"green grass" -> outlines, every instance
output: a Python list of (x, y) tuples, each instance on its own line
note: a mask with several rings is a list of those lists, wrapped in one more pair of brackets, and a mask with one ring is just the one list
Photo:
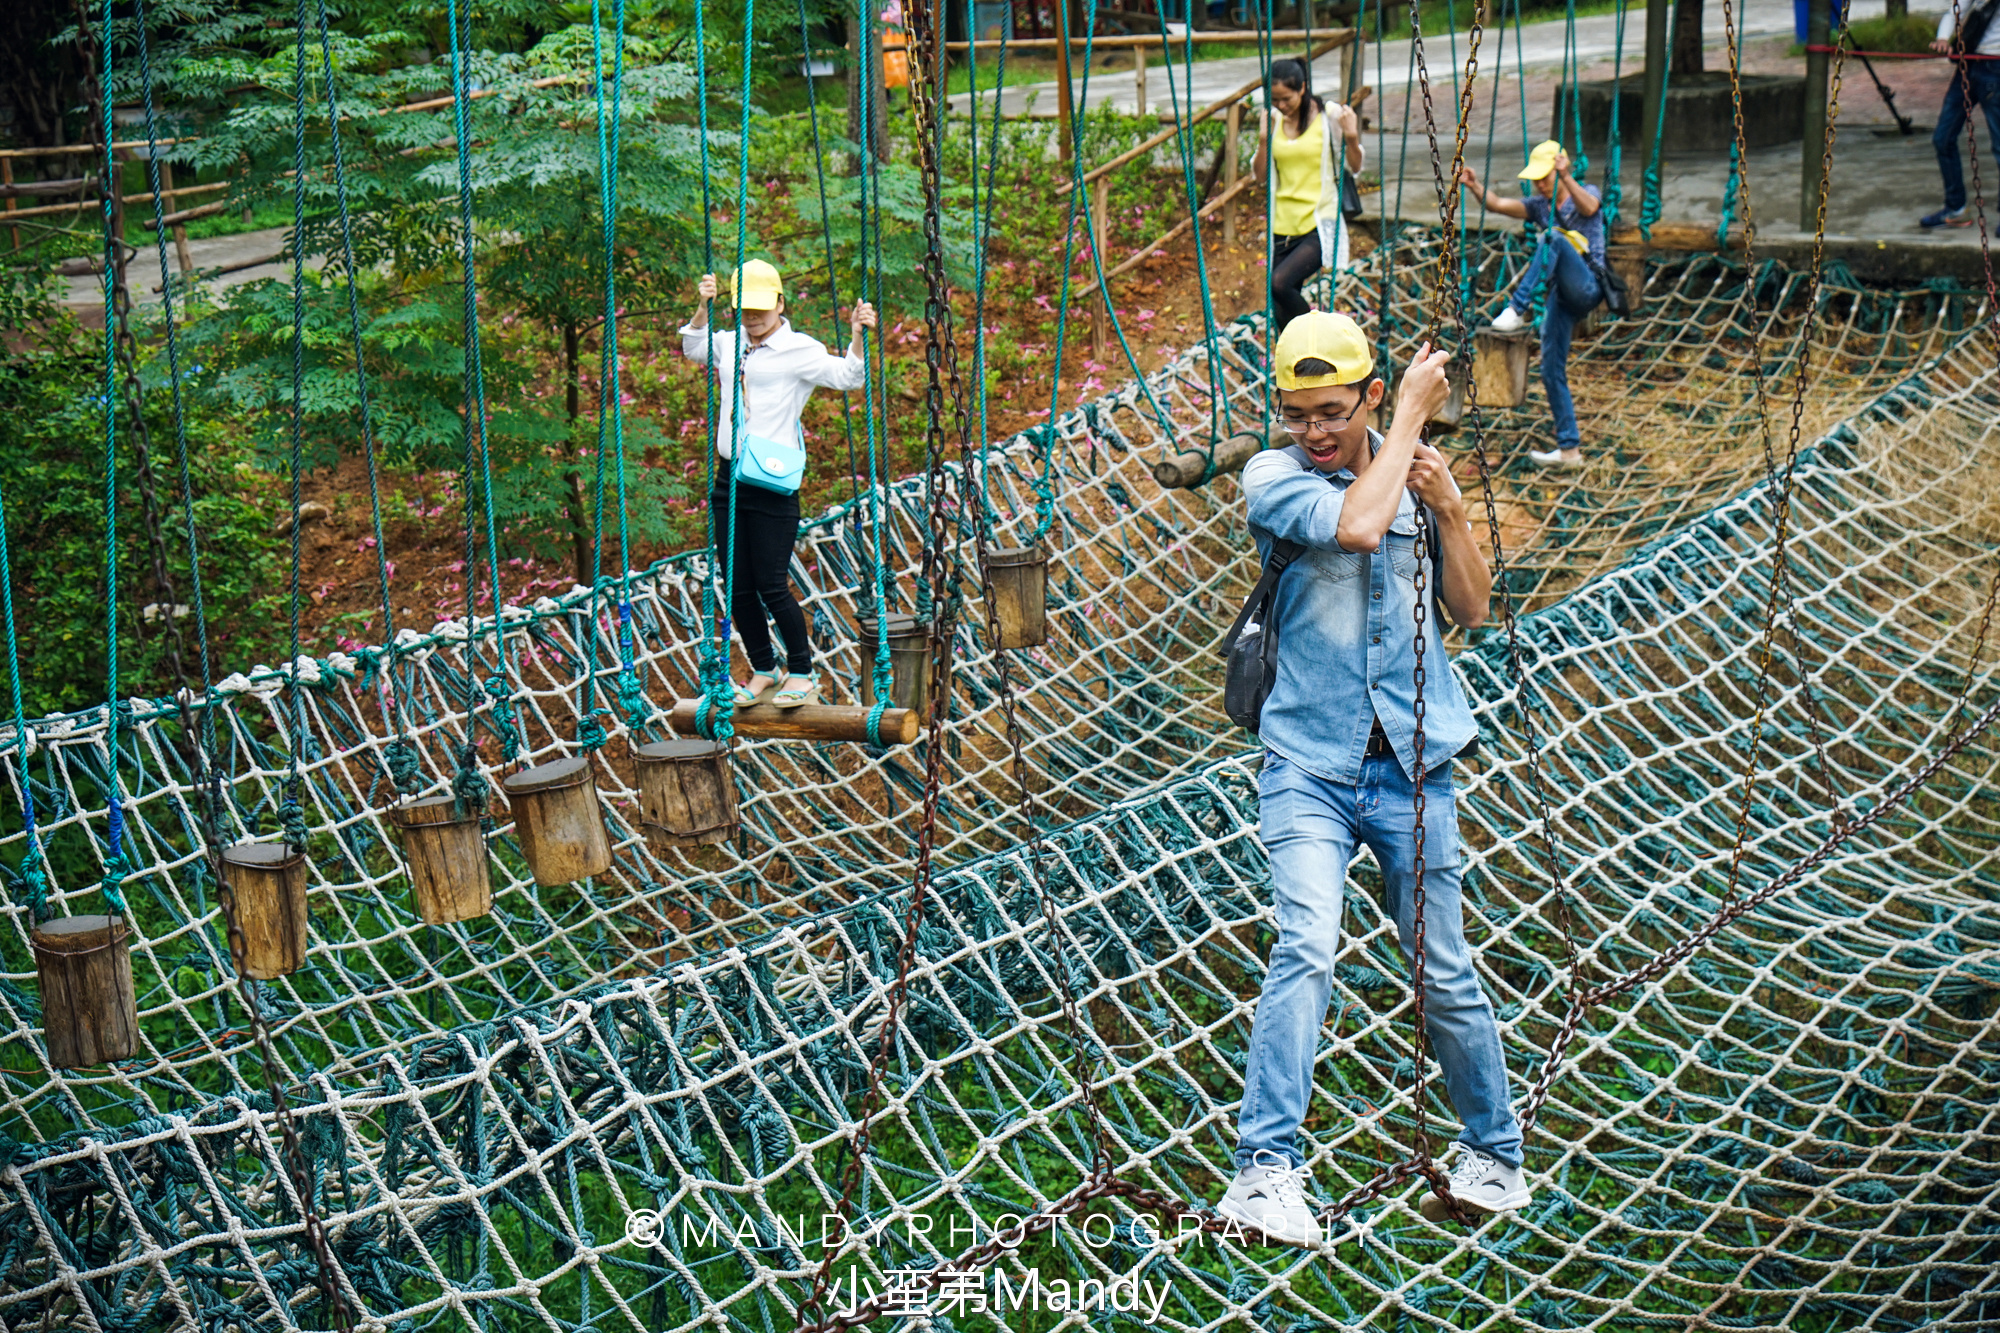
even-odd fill
[[(1848, 26), (1849, 49), (1872, 52), (1919, 54), (1928, 52), (1930, 43), (1935, 37), (1939, 15), (1934, 13), (1910, 13), (1900, 16), (1888, 16), (1854, 22)], [(1801, 57), (1804, 53), (1804, 45), (1793, 43), (1789, 53)]]

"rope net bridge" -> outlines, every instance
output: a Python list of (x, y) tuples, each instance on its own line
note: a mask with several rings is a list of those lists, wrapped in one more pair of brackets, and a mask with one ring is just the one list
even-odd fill
[[(1740, 883), (1752, 907), (1711, 946), (1588, 1017), (1530, 1139), (1533, 1208), (1467, 1235), (1389, 1199), (1357, 1211), (1319, 1256), (1188, 1232), (1108, 1198), (900, 1313), (934, 1328), (1133, 1322), (1170, 1328), (1485, 1327), (2000, 1328), (2000, 1132), (2000, 923), (1993, 739), (1978, 734), (1905, 803), (1885, 799), (1994, 693), (1975, 643), (2000, 520), (2000, 383), (1964, 291), (1873, 292), (1834, 277), (1823, 298), (1789, 542), (1794, 610), (1774, 678)], [(493, 913), (444, 928), (422, 924), (388, 830), (383, 689), (395, 691), (423, 760), (402, 785), (449, 790), (455, 735), (511, 702), (531, 760), (568, 751), (590, 662), (617, 664), (618, 628), (583, 592), (503, 614), (520, 684), (508, 702), (487, 695), (492, 634), (458, 622), (362, 656), (301, 662), (313, 928), (306, 967), (258, 987), (346, 1306), (365, 1329), (789, 1329), (819, 1264), (895, 974), (922, 787), (922, 749), (747, 741), (735, 749), (744, 825), (735, 844), (656, 853), (639, 834), (623, 745), (594, 752), (618, 856), (609, 875), (537, 890), (506, 822), (495, 828)], [(1163, 490), (1149, 458), (1206, 441), (1221, 406), (1257, 426), (1261, 334), (1251, 319), (1148, 379), (992, 453), (987, 482), (1004, 538), (1052, 501), (1049, 644), (1014, 656), (1024, 761), (1045, 816), (1038, 853), (1022, 844), (992, 654), (976, 607), (960, 621), (934, 882), (853, 1213), (872, 1240), (836, 1262), (831, 1308), (894, 1292), (1074, 1188), (1092, 1161), (1058, 968), (1086, 1009), (1094, 1079), (1121, 1179), (1200, 1203), (1225, 1180), (1254, 997), (1273, 930), (1249, 749), (1221, 716), (1214, 638), (1252, 572), (1234, 479)], [(1498, 634), (1457, 654), (1485, 743), (1461, 774), (1471, 932), (1522, 1090), (1535, 1081), (1567, 1002), (1518, 709), (1532, 709), (1588, 986), (1644, 966), (1723, 905), (1775, 543), (1742, 351), (1754, 331), (1778, 370), (1797, 354), (1806, 297), (1796, 276), (1705, 259), (1653, 270), (1646, 317), (1610, 323), (1572, 367), (1582, 417), (1621, 461), (1557, 482), (1503, 473), (1499, 488), (1529, 685), (1518, 691)], [(0, 1196), (0, 1307), (9, 1328), (314, 1330), (331, 1326), (202, 858), (178, 708), (135, 699), (119, 735), (141, 1055), (104, 1069), (57, 1071), (48, 1059), (29, 949), (30, 889), (10, 871), (1, 996), (10, 1032)], [(1407, 984), (1367, 861), (1354, 867), (1345, 948), (1308, 1132), (1323, 1202), (1402, 1158), (1413, 1117)], [(9, 791), (31, 782), (52, 907), (91, 901), (103, 872), (106, 714), (102, 711), (37, 721)], [(230, 678), (210, 701), (227, 762), (228, 836), (275, 836), (289, 761), (292, 668)], [(634, 580), (640, 666), (652, 701), (699, 689), (700, 569), (689, 556)], [(817, 521), (793, 571), (817, 631), (851, 666), (860, 506)], [(1379, 332), (1401, 358), (1436, 250), (1408, 233)], [(918, 481), (896, 483), (889, 543), (908, 585), (926, 517)], [(1765, 891), (1830, 835), (1836, 808), (1865, 827), (1777, 895)], [(969, 597), (979, 578), (963, 531), (956, 570)], [(1496, 416), (1507, 458), (1528, 414)]]

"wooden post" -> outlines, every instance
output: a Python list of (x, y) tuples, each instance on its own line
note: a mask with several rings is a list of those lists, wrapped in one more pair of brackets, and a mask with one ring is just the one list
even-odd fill
[(390, 820), (400, 828), (414, 898), (420, 915), (427, 924), (435, 925), (487, 916), (492, 900), (490, 872), (480, 821), (476, 815), (458, 818), (452, 795), (426, 798), (389, 810)]
[[(1243, 102), (1239, 100), (1230, 105), (1226, 114), (1225, 140), (1222, 178), (1225, 190), (1234, 185), (1239, 178), (1240, 170), (1238, 161)], [(1236, 205), (1232, 202), (1225, 205), (1223, 212), (1223, 240), (1225, 245), (1234, 245), (1236, 241)]]
[[(14, 182), (12, 158), (0, 158), (0, 184), (11, 186)], [(12, 248), (18, 251), (21, 247), (20, 236), (18, 226), (9, 226), (12, 239)], [(18, 204), (10, 191), (5, 201), (5, 212), (12, 213), (17, 210)]]
[(723, 743), (701, 739), (660, 741), (634, 747), (633, 753), (640, 796), (642, 830), (655, 853), (674, 848), (728, 842), (740, 823), (729, 753)]
[(1059, 159), (1065, 163), (1071, 160), (1073, 153), (1073, 92), (1070, 38), (1070, 18), (1071, 0), (1057, 0), (1060, 46), (1060, 69), (1058, 79), (1058, 115)]
[(517, 839), (538, 885), (551, 888), (605, 873), (611, 868), (613, 858), (589, 757), (579, 756), (554, 761), (510, 775), (500, 783), (515, 816)]
[[(175, 223), (172, 228), (179, 270), (184, 275), (190, 273), (193, 268), (185, 223)], [(172, 166), (167, 162), (160, 162), (160, 175), (163, 215), (177, 212)], [(167, 276), (162, 273), (162, 284), (167, 283)]]
[(1640, 154), (1642, 189), (1642, 212), (1646, 206), (1646, 195), (1652, 187), (1644, 185), (1647, 165), (1651, 163), (1663, 116), (1669, 64), (1669, 23), (1672, 0), (1647, 0), (1646, 27), (1644, 112), (1642, 118), (1642, 145)]
[(1137, 45), (1133, 48), (1134, 58), (1135, 100), (1135, 115), (1144, 116), (1149, 111), (1148, 102), (1147, 83), (1149, 48), (1143, 45)]
[(993, 616), (998, 628), (997, 648), (1008, 649), (1038, 646), (1047, 641), (1046, 612), (1047, 555), (1043, 545), (988, 549), (986, 561), (987, 582), (993, 593)]
[[(1361, 21), (1361, 16), (1358, 12), (1353, 19), (1354, 37), (1345, 50), (1342, 61), (1340, 97), (1343, 103), (1360, 111), (1360, 93), (1366, 86), (1365, 36)], [(1364, 116), (1360, 127), (1365, 130), (1369, 124)]]
[(1507, 408), (1520, 406), (1526, 401), (1531, 336), (1526, 329), (1512, 333), (1501, 333), (1488, 328), (1475, 332), (1473, 375), (1481, 407)]
[[(1111, 265), (1106, 247), (1108, 236), (1108, 195), (1109, 175), (1099, 176), (1093, 184), (1092, 207), (1092, 243), (1096, 266), (1108, 274)], [(1107, 358), (1110, 299), (1107, 281), (1095, 294), (1091, 309), (1092, 355), (1101, 362)]]
[(1805, 106), (1802, 151), (1802, 177), (1799, 226), (1802, 231), (1813, 234), (1817, 230), (1821, 188), (1824, 178), (1828, 100), (1828, 46), (1830, 42), (1830, 0), (1808, 0)]
[(224, 849), (221, 860), (234, 897), (235, 914), (243, 937), (243, 971), (249, 976), (264, 981), (290, 974), (304, 964), (308, 935), (306, 857), (283, 843), (244, 843)]
[[(733, 729), (738, 738), (868, 742), (868, 707), (810, 704), (783, 710), (767, 703), (733, 710)], [(891, 707), (885, 710), (880, 723), (882, 739), (889, 744), (910, 744), (918, 739), (920, 715), (912, 710)], [(673, 731), (690, 737), (696, 734), (697, 700), (678, 700), (668, 718)]]
[(45, 1038), (51, 1064), (60, 1069), (88, 1068), (132, 1057), (137, 1051), (139, 1031), (128, 941), (129, 927), (121, 916), (89, 915), (52, 920), (34, 928), (31, 938), (41, 996)]
[[(931, 657), (928, 626), (916, 623), (912, 615), (892, 614), (887, 621), (888, 648), (892, 669), (890, 707), (907, 710), (920, 717), (928, 715), (931, 692)], [(874, 692), (873, 671), (877, 648), (876, 623), (872, 616), (858, 616), (857, 634), (860, 662), (860, 692), (863, 705), (872, 706), (877, 700)]]

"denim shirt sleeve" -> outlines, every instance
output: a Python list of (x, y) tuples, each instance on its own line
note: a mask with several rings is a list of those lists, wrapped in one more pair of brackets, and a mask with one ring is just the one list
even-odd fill
[(1343, 551), (1336, 536), (1344, 502), (1345, 488), (1288, 456), (1290, 450), (1268, 450), (1251, 459), (1242, 472), (1249, 524), (1274, 536), (1318, 550)]

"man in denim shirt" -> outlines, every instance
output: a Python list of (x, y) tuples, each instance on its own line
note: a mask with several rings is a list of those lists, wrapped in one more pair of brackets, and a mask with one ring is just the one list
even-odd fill
[[(1298, 1143), (1332, 988), (1345, 873), (1360, 843), (1374, 852), (1404, 953), (1412, 954), (1415, 885), (1415, 574), (1422, 563), (1429, 597), (1460, 626), (1475, 627), (1486, 619), (1492, 583), (1444, 456), (1419, 439), (1420, 428), (1446, 402), (1445, 354), (1424, 347), (1404, 376), (1387, 437), (1367, 429), (1366, 417), (1385, 397), (1365, 335), (1348, 316), (1314, 311), (1291, 322), (1277, 343), (1276, 376), (1285, 428), (1298, 443), (1257, 455), (1242, 473), (1251, 533), (1263, 558), (1278, 537), (1306, 547), (1279, 580), (1269, 620), (1278, 642), (1276, 680), (1261, 713), (1260, 835), (1270, 857), (1279, 932), (1254, 1018), (1235, 1160), (1238, 1172), (1217, 1210), (1277, 1242), (1317, 1244), (1323, 1229), (1305, 1199), (1310, 1176)], [(1437, 615), (1426, 612), (1425, 692), (1425, 1017), (1451, 1102), (1464, 1126), (1451, 1192), (1466, 1205), (1490, 1213), (1520, 1208), (1531, 1196), (1522, 1176), (1523, 1138), (1509, 1103), (1507, 1076), (1493, 1010), (1478, 981), (1464, 936), (1452, 759), (1476, 740), (1477, 727), (1446, 659)], [(1433, 563), (1415, 526), (1418, 501), (1437, 530), (1440, 559)], [(1443, 1216), (1440, 1200), (1426, 1194), (1426, 1215)]]

